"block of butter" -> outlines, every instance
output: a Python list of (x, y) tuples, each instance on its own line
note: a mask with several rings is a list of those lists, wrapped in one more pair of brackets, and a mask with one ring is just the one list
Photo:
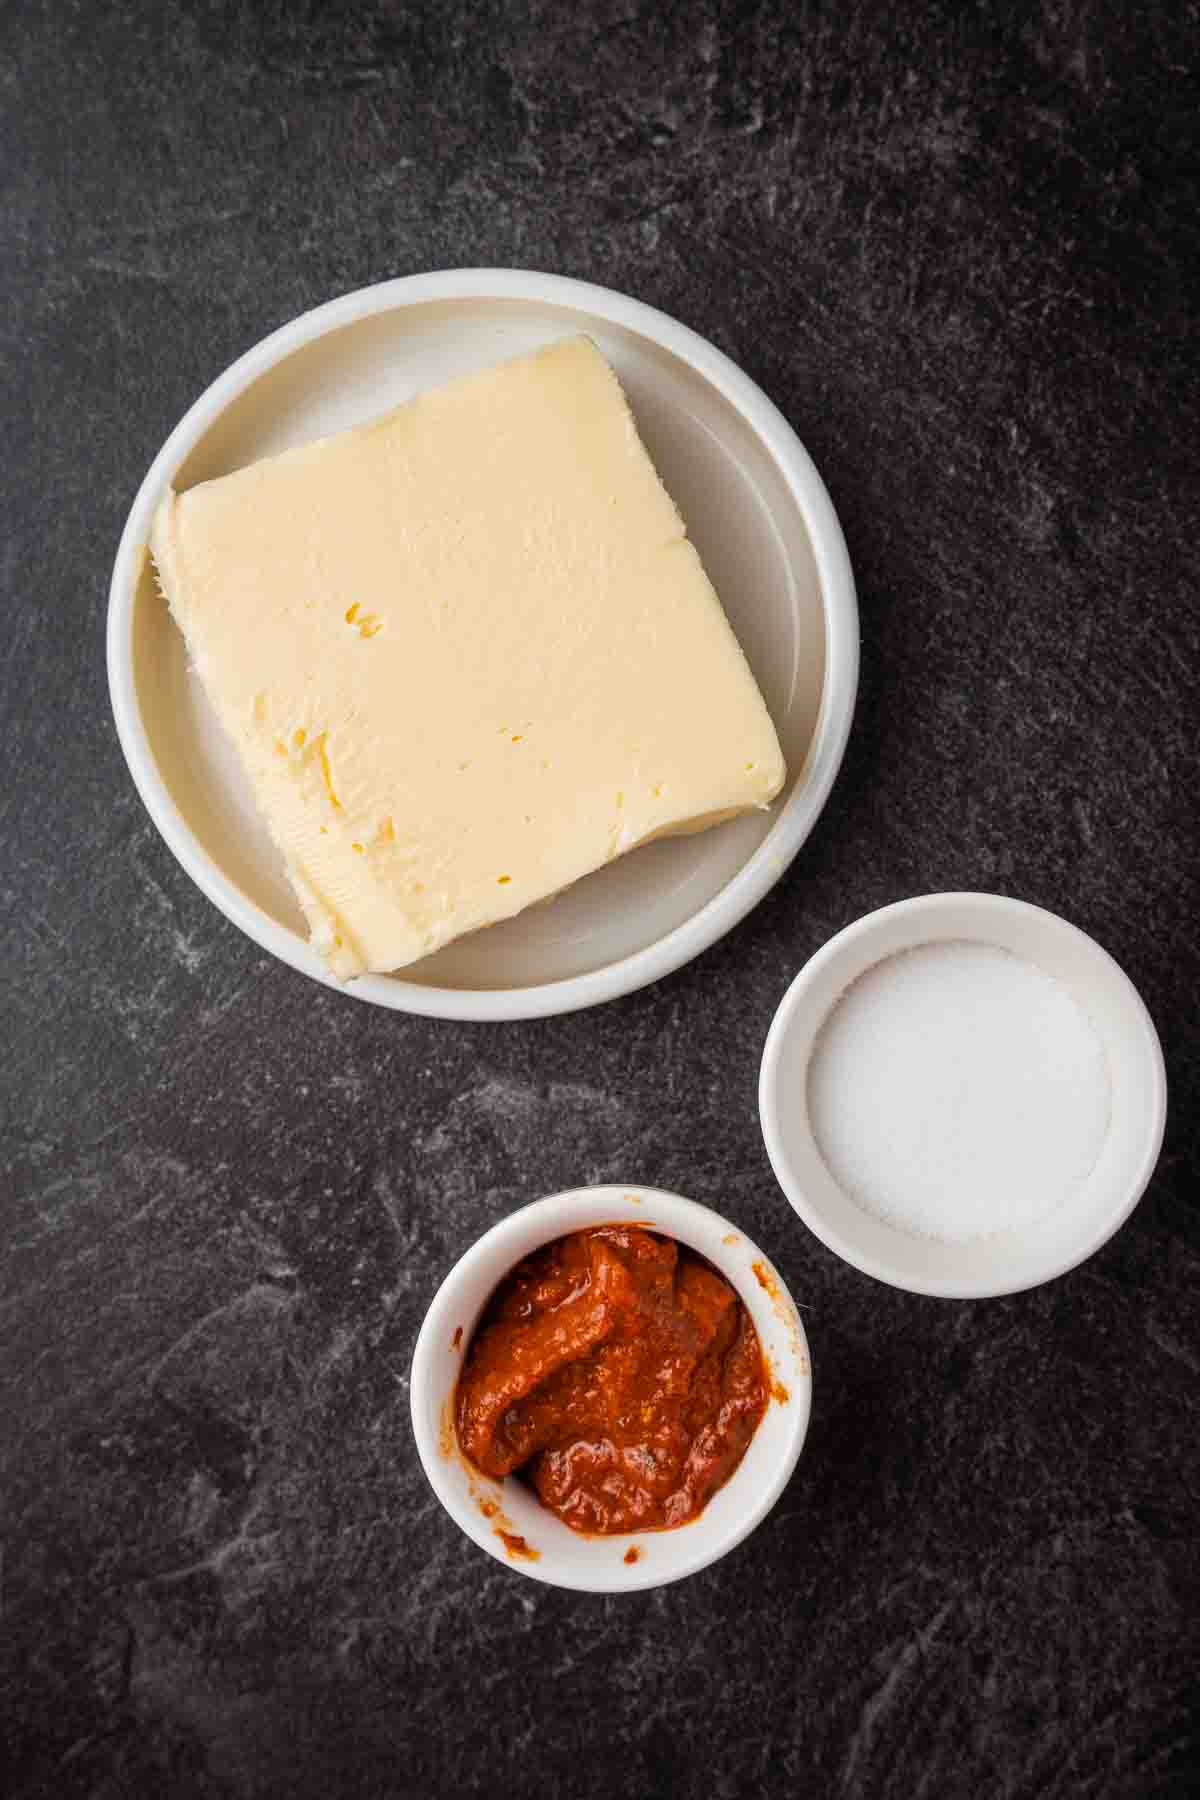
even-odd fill
[(757, 686), (679, 515), (645, 451), (615, 374), (588, 338), (574, 337), (427, 392), (378, 419), (163, 499), (149, 541), (161, 584), (209, 700), (237, 748), (321, 954), (338, 977), (396, 969), (553, 894), (629, 849), (663, 834), (696, 831), (773, 800), (786, 776), (779, 741)]

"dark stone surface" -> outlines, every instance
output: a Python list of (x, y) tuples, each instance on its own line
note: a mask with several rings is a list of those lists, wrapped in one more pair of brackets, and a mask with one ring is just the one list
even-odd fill
[[(0, 12), (7, 443), (1, 464), (7, 650), (0, 664), (3, 977), (0, 1681), (10, 1795), (558, 1795), (1173, 1796), (1198, 1791), (1198, 1453), (1197, 580), (1196, 5), (927, 6), (368, 5), (10, 2)], [(202, 386), (260, 335), (316, 302), (377, 278), (453, 264), (537, 265), (626, 289), (707, 333), (765, 385), (809, 444), (840, 508), (862, 593), (865, 678), (851, 753), (825, 818), (787, 879), (739, 930), (688, 970), (620, 1004), (548, 1023), (481, 1030), (375, 1013), (271, 963), (212, 909), (158, 842), (126, 775), (108, 714), (102, 636), (107, 577), (126, 507), (154, 451)], [(955, 885), (998, 888), (1059, 909), (1105, 942), (1140, 986), (1164, 1037), (1174, 1104), (1161, 1168), (1131, 1223), (1084, 1268), (1039, 1293), (971, 1306), (909, 1298), (857, 1276), (807, 1236), (774, 1189), (755, 1121), (755, 1068), (766, 1025), (790, 974), (833, 930), (880, 902)], [(805, 1307), (818, 1380), (809, 1449), (783, 1502), (738, 1552), (686, 1584), (618, 1601), (544, 1590), (470, 1548), (430, 1495), (410, 1442), (406, 1384), (413, 1336), (440, 1275), (488, 1222), (541, 1191), (609, 1176), (666, 1184), (720, 1205), (762, 1240)]]

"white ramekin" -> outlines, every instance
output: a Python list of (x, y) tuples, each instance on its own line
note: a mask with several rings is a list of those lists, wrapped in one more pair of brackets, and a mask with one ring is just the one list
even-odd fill
[[(440, 1501), (465, 1534), (496, 1559), (537, 1580), (582, 1591), (627, 1592), (672, 1582), (702, 1569), (736, 1546), (765, 1516), (785, 1488), (801, 1453), (810, 1414), (812, 1382), (807, 1340), (796, 1308), (779, 1274), (743, 1232), (708, 1208), (674, 1194), (647, 1187), (610, 1185), (572, 1190), (536, 1201), (502, 1220), (474, 1244), (450, 1271), (432, 1302), (417, 1339), (411, 1370), (411, 1404), (415, 1438), (424, 1469)], [(772, 1380), (773, 1398), (739, 1466), (697, 1519), (676, 1529), (609, 1536), (584, 1536), (569, 1529), (517, 1478), (493, 1482), (472, 1467), (459, 1450), (453, 1426), (453, 1403), (459, 1372), (482, 1308), (498, 1284), (526, 1254), (570, 1232), (608, 1223), (629, 1223), (655, 1229), (700, 1253), (733, 1285), (753, 1318)]]
[[(1151, 1178), (1161, 1147), (1166, 1117), (1166, 1077), (1159, 1040), (1143, 1001), (1121, 968), (1092, 938), (1050, 911), (1005, 896), (969, 892), (926, 895), (891, 905), (857, 920), (825, 944), (796, 976), (778, 1008), (765, 1043), (759, 1082), (760, 1117), (768, 1154), (780, 1185), (802, 1220), (827, 1247), (866, 1274), (909, 1291), (954, 1298), (995, 1296), (1027, 1289), (1061, 1275), (1095, 1253), (1129, 1216)], [(905, 1232), (870, 1215), (840, 1189), (823, 1160), (811, 1128), (807, 1093), (809, 1060), (822, 1025), (850, 984), (887, 957), (928, 943), (965, 940), (987, 943), (1025, 959), (1061, 982), (1088, 1016), (1104, 1047), (1110, 1080), (1111, 1110), (1108, 1133), (1091, 1174), (1062, 1204), (1034, 1224), (953, 1245)]]

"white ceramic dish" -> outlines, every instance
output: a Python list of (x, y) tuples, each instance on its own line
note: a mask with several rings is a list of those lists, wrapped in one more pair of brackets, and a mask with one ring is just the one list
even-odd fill
[[(796, 1308), (781, 1278), (753, 1243), (725, 1219), (695, 1202), (653, 1188), (606, 1186), (569, 1191), (533, 1203), (504, 1219), (471, 1247), (450, 1272), (432, 1302), (416, 1343), (411, 1372), (411, 1403), (415, 1437), (422, 1464), (439, 1500), (470, 1539), (499, 1560), (542, 1582), (589, 1592), (628, 1592), (677, 1580), (707, 1566), (742, 1541), (774, 1505), (793, 1472), (804, 1441), (811, 1408), (811, 1373), (807, 1341)], [(673, 1530), (609, 1536), (581, 1536), (540, 1505), (532, 1490), (515, 1478), (496, 1483), (475, 1471), (459, 1453), (453, 1430), (453, 1399), (462, 1359), (485, 1303), (500, 1281), (526, 1254), (569, 1232), (618, 1221), (654, 1228), (701, 1253), (734, 1286), (751, 1314), (777, 1390), (739, 1466), (697, 1519)], [(532, 1554), (512, 1550), (505, 1537), (522, 1539)]]
[(334, 985), (308, 942), (301, 915), (235, 758), (193, 676), (144, 551), (153, 512), (168, 485), (189, 486), (380, 413), (425, 388), (571, 333), (590, 333), (622, 378), (649, 450), (688, 524), (769, 704), (788, 761), (790, 782), (774, 808), (697, 836), (653, 843), (587, 878), (552, 903), (459, 942), (394, 976), (364, 976), (344, 989), (358, 998), (410, 1012), (467, 1019), (535, 1017), (594, 1004), (655, 980), (692, 958), (737, 923), (783, 873), (822, 810), (842, 757), (858, 687), (858, 629), (854, 585), (841, 531), (823, 483), (792, 429), (758, 387), (708, 342), (657, 311), (597, 286), (530, 272), (465, 270), (404, 278), (354, 293), (296, 319), (248, 352), (203, 394), (168, 439), (145, 478), (124, 528), (112, 578), (108, 626), (108, 678), (120, 740), (139, 792), (170, 849), (213, 903), (262, 947), (312, 978)]
[[(1052, 912), (1010, 898), (983, 893), (947, 893), (918, 897), (874, 912), (843, 930), (816, 953), (791, 984), (770, 1026), (761, 1066), (759, 1100), (762, 1130), (775, 1173), (792, 1206), (820, 1240), (847, 1262), (882, 1281), (914, 1292), (961, 1298), (1001, 1295), (1035, 1286), (1062, 1274), (1092, 1255), (1129, 1216), (1149, 1181), (1161, 1147), (1166, 1115), (1166, 1077), (1159, 1040), (1142, 1000), (1124, 972), (1094, 940)], [(807, 1067), (821, 1026), (850, 984), (888, 956), (933, 941), (982, 941), (1028, 960), (1064, 984), (1091, 1020), (1106, 1052), (1111, 1089), (1110, 1126), (1097, 1162), (1077, 1192), (1035, 1225), (954, 1245), (903, 1232), (872, 1217), (837, 1187), (814, 1140), (807, 1107)]]

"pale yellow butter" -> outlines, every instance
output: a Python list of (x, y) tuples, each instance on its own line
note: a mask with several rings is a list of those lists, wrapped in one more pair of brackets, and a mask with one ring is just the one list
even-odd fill
[(589, 339), (573, 338), (426, 393), (380, 419), (164, 499), (150, 541), (162, 586), (210, 700), (240, 754), (320, 950), (338, 976), (396, 969), (554, 893), (632, 847), (662, 834), (697, 830), (772, 800), (786, 777), (778, 739), (756, 684), (678, 514), (645, 452), (616, 377)]

